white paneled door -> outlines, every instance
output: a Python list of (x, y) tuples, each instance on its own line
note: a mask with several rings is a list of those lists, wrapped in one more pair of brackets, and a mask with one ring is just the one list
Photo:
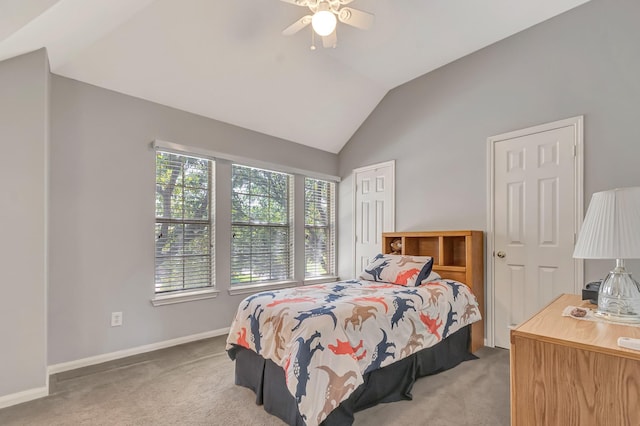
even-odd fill
[(577, 229), (582, 216), (582, 172), (577, 153), (581, 150), (582, 118), (568, 120), (491, 138), (493, 158), (493, 250), (494, 304), (495, 345), (506, 348), (510, 346), (510, 329), (530, 317), (562, 293), (575, 293), (581, 284), (577, 279), (583, 275), (577, 271), (582, 266), (572, 257)]
[(393, 232), (395, 228), (395, 161), (391, 161), (383, 163), (365, 167), (354, 170), (354, 196), (355, 262), (354, 275), (356, 278), (374, 256), (381, 252), (382, 248), (381, 236), (383, 232)]

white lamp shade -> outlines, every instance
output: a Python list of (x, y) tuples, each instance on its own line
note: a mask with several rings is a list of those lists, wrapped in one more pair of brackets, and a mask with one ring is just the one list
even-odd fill
[(594, 193), (587, 211), (575, 248), (573, 257), (589, 259), (640, 259), (640, 187), (630, 187)]
[(323, 36), (327, 36), (335, 30), (337, 22), (336, 16), (330, 10), (327, 2), (320, 3), (318, 11), (313, 15), (312, 20), (312, 26), (314, 30), (318, 35)]

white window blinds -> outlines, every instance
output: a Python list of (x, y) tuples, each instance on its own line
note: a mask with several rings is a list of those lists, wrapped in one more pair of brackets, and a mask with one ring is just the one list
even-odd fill
[(213, 161), (207, 159), (158, 151), (156, 155), (156, 199), (155, 266), (155, 294), (202, 288), (213, 286), (214, 257), (212, 252), (214, 232), (212, 215)]
[(231, 259), (231, 284), (248, 284), (262, 282), (290, 280), (293, 276), (293, 232), (291, 224), (293, 215), (293, 175), (234, 164), (232, 168), (232, 236)]
[(309, 278), (335, 275), (335, 183), (311, 178), (305, 178), (305, 277)]

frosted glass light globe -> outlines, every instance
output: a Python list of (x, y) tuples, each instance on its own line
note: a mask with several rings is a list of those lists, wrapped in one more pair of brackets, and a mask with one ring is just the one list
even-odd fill
[(336, 26), (337, 22), (336, 16), (331, 11), (327, 10), (320, 10), (313, 15), (312, 20), (312, 26), (314, 30), (318, 35), (323, 36), (327, 36), (333, 32)]

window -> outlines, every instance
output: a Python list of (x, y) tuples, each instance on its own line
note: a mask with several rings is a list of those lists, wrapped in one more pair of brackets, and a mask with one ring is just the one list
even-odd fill
[(293, 263), (292, 246), (293, 236), (292, 225), (293, 191), (292, 176), (288, 174), (233, 164), (232, 169), (232, 236), (231, 259), (231, 284), (245, 284), (291, 280), (293, 276)]
[(156, 294), (164, 294), (177, 291), (199, 289), (213, 286), (213, 239), (212, 196), (213, 162), (207, 159), (158, 151), (156, 155), (156, 177), (155, 290)]
[(309, 178), (305, 178), (305, 278), (309, 278), (335, 275), (335, 183), (327, 181)]

